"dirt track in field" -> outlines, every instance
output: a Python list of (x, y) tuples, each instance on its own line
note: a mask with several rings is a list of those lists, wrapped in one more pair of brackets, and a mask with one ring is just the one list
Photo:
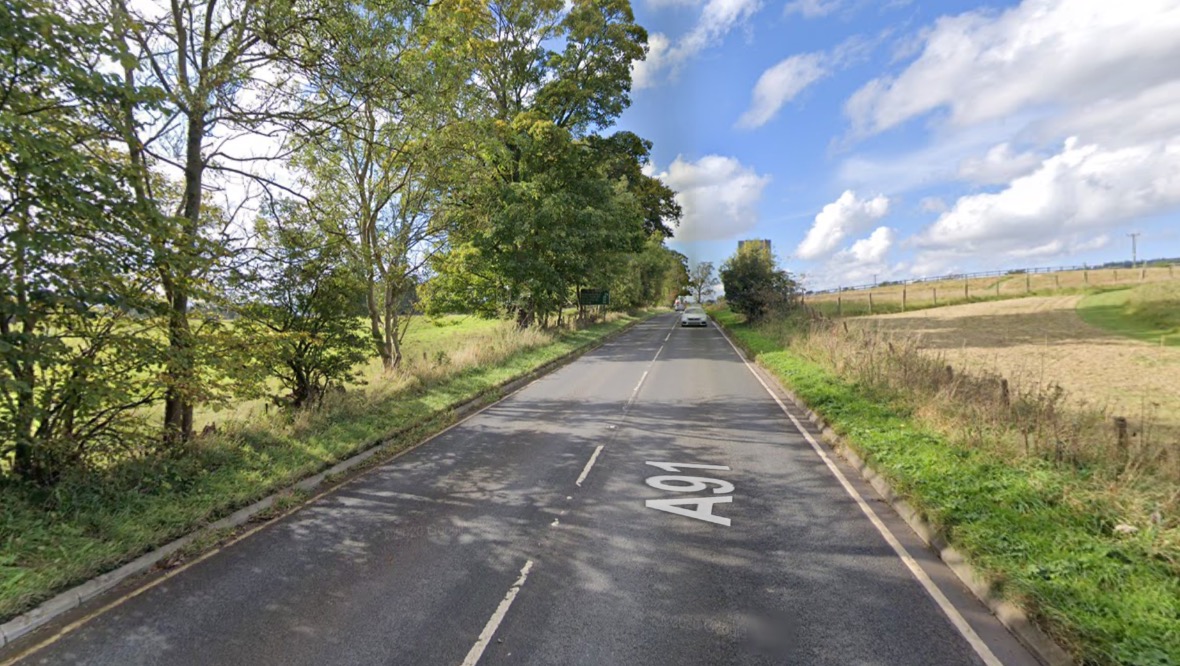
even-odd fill
[(1137, 421), (1149, 414), (1174, 437), (1180, 430), (1180, 348), (1157, 346), (1110, 333), (1085, 323), (1075, 311), (1081, 296), (1053, 296), (968, 304), (860, 319), (899, 333), (911, 333), (921, 337), (923, 350), (944, 355), (949, 363), (970, 370), (996, 372), (1022, 385), (1058, 383), (1066, 390), (1071, 398), (1107, 408), (1113, 415), (1124, 415)]

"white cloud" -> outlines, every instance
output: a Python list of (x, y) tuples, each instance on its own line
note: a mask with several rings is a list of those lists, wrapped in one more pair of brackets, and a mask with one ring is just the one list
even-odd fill
[(752, 167), (744, 166), (736, 158), (717, 155), (708, 155), (695, 162), (689, 162), (678, 156), (664, 172), (658, 174), (659, 178), (677, 192), (676, 199), (683, 209), (684, 215), (675, 236), (676, 240), (686, 242), (728, 239), (751, 229), (758, 223), (758, 208), (764, 188), (770, 183), (770, 176), (757, 174)]
[(942, 213), (946, 211), (948, 207), (945, 201), (938, 197), (924, 197), (919, 203), (919, 207), (923, 212), (934, 213)]
[[(1021, 128), (1044, 117), (1036, 112), (1025, 112), (997, 121), (982, 123), (969, 128), (940, 129), (932, 133), (927, 144), (902, 153), (856, 154), (842, 160), (838, 170), (838, 179), (845, 187), (885, 192), (893, 194), (961, 179), (960, 171), (964, 161), (984, 155), (997, 144), (1007, 142), (1024, 142), (1014, 132), (1020, 133)], [(1053, 143), (1058, 144), (1061, 139), (1054, 139)]]
[(974, 157), (964, 160), (959, 166), (958, 175), (961, 179), (980, 184), (1003, 184), (1030, 172), (1041, 163), (1042, 158), (1030, 151), (1019, 154), (1014, 154), (1009, 143), (1005, 142), (994, 146), (982, 158)]
[(1001, 191), (961, 197), (954, 206), (915, 238), (915, 245), (932, 250), (947, 250), (1019, 257), (1060, 255), (1079, 251), (1100, 236), (1135, 219), (1161, 213), (1180, 205), (1180, 138), (1112, 150), (1095, 144), (1083, 145), (1071, 137), (1060, 153), (1046, 160), (1033, 173), (1017, 178)]
[(896, 232), (889, 227), (879, 226), (870, 235), (856, 241), (850, 246), (836, 253), (818, 269), (809, 272), (807, 282), (808, 288), (826, 289), (841, 286), (851, 286), (871, 284), (877, 281), (891, 279), (906, 270), (906, 264), (889, 265), (887, 257), (896, 240)]
[(834, 202), (826, 205), (815, 218), (812, 226), (804, 239), (796, 249), (797, 256), (802, 259), (809, 260), (821, 257), (831, 252), (849, 235), (858, 233), (869, 227), (874, 221), (883, 217), (888, 213), (889, 201), (887, 197), (879, 195), (872, 199), (864, 200), (858, 198), (853, 191), (847, 190)]
[(771, 120), (783, 106), (812, 84), (831, 75), (836, 71), (866, 60), (890, 32), (886, 31), (872, 38), (855, 35), (838, 44), (829, 51), (824, 51), (792, 55), (763, 72), (754, 88), (750, 107), (736, 123), (737, 127), (751, 129), (759, 127)]
[(870, 135), (939, 109), (948, 109), (950, 122), (960, 126), (1002, 117), (1033, 105), (1066, 105), (1073, 107), (1134, 96), (1146, 89), (1176, 79), (1180, 52), (1180, 5), (1174, 0), (1136, 0), (1128, 4), (1102, 0), (1028, 0), (998, 15), (982, 11), (940, 18), (926, 34), (921, 55), (898, 76), (875, 79), (856, 92), (845, 105), (856, 132)]
[[(674, 44), (664, 35), (657, 33), (649, 38), (649, 52), (647, 60), (633, 63), (632, 68), (633, 88), (637, 90), (655, 85), (665, 71), (675, 78), (681, 65), (702, 51), (719, 43), (734, 28), (746, 23), (762, 7), (762, 0), (707, 0), (694, 27)], [(653, 42), (658, 36), (663, 42), (658, 51)]]
[(870, 236), (856, 241), (847, 252), (847, 256), (853, 259), (858, 264), (878, 264), (883, 261), (888, 251), (892, 247), (894, 240), (894, 233), (892, 229), (883, 226), (877, 228)]
[(1148, 88), (1132, 95), (1108, 98), (1085, 106), (1074, 108), (1035, 124), (1029, 130), (1030, 136), (1056, 141), (1062, 136), (1078, 136), (1087, 142), (1096, 142), (1106, 145), (1130, 145), (1152, 140), (1162, 136), (1175, 136), (1180, 133), (1180, 70), (1176, 80)]
[(759, 77), (752, 94), (751, 106), (740, 118), (737, 125), (743, 128), (756, 128), (762, 126), (774, 117), (783, 106), (807, 87), (830, 73), (824, 66), (824, 53), (808, 53), (791, 56), (768, 69)]
[(794, 0), (786, 5), (784, 13), (788, 15), (797, 13), (807, 18), (816, 18), (828, 15), (840, 8), (841, 4), (841, 0)]
[(636, 90), (653, 86), (661, 72), (668, 67), (669, 53), (671, 46), (669, 39), (661, 33), (654, 33), (649, 36), (647, 57), (643, 60), (632, 62), (632, 88)]

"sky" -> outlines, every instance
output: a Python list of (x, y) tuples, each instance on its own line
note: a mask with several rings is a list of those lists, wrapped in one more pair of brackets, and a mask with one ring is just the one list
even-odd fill
[(1180, 257), (1180, 0), (1026, 0), (1022, 2), (972, 2), (945, 0), (632, 0), (637, 20), (649, 31), (649, 57), (633, 67), (632, 104), (617, 125), (654, 141), (650, 171), (676, 190), (685, 215), (669, 245), (695, 261), (721, 263), (735, 251), (738, 239), (768, 238), (780, 263), (813, 290), (945, 274), (1029, 267), (1067, 266), (1131, 260), (1134, 232), (1139, 258)]

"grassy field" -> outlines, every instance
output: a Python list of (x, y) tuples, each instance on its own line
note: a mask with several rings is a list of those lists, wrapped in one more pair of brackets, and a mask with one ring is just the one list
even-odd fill
[(620, 316), (582, 330), (561, 332), (517, 331), (511, 325), (470, 319), (448, 320), (430, 329), (424, 322), (410, 351), (414, 361), (397, 373), (373, 375), (369, 384), (332, 397), (323, 407), (291, 415), (269, 414), (242, 421), (222, 419), (217, 435), (200, 438), (190, 453), (172, 458), (143, 460), (112, 468), (106, 476), (66, 479), (49, 490), (0, 483), (0, 621), (25, 611), (56, 592), (90, 578), (325, 468), (382, 440), (395, 437), (386, 450), (388, 456), (450, 423), (452, 405), (483, 395), (494, 396), (497, 386), (615, 332), (636, 318)]
[(1147, 342), (1168, 346), (1180, 346), (1180, 282), (1161, 282), (1128, 289), (1088, 295), (1077, 305), (1078, 312), (1082, 319), (1093, 326)]
[(1072, 294), (1129, 288), (1137, 285), (1168, 281), (1180, 278), (1180, 271), (1173, 267), (1155, 266), (1139, 269), (1099, 269), (1036, 274), (1016, 273), (995, 277), (945, 280), (906, 285), (885, 285), (862, 290), (804, 296), (805, 303), (827, 316), (856, 316), (902, 312), (964, 303), (1021, 298), (1033, 295)]
[[(1175, 484), (1123, 472), (1098, 460), (1074, 458), (1052, 445), (1015, 454), (1002, 439), (1002, 424), (970, 418), (990, 398), (970, 390), (996, 387), (990, 380), (970, 383), (918, 352), (910, 357), (901, 339), (876, 338), (863, 329), (829, 326), (820, 331), (792, 321), (752, 327), (725, 310), (714, 314), (769, 369), (827, 421), (992, 582), (997, 592), (1026, 610), (1029, 617), (1084, 664), (1180, 665), (1180, 503)], [(1012, 412), (1057, 410), (1058, 403), (1036, 404), (1037, 393), (1006, 395), (1002, 407)], [(963, 331), (942, 320), (926, 320), (925, 327), (952, 347)], [(974, 323), (999, 335), (998, 329), (1025, 315)], [(1030, 341), (1040, 335), (1031, 326), (1023, 331)], [(1059, 312), (1062, 308), (1043, 303), (1043, 312)], [(951, 411), (968, 417), (960, 420), (946, 418)], [(1089, 327), (1074, 325), (1067, 330), (1082, 331)]]
[[(440, 366), (469, 364), (470, 358), (477, 350), (493, 347), (496, 341), (511, 335), (518, 336), (511, 322), (465, 315), (448, 315), (439, 317), (414, 316), (404, 342), (403, 371), (391, 377), (385, 373), (380, 358), (374, 357), (361, 369), (359, 382), (350, 387), (374, 386), (425, 373), (432, 373)], [(194, 427), (199, 433), (206, 425), (257, 418), (267, 413), (268, 399), (238, 401), (219, 408), (204, 407), (194, 410)], [(162, 406), (156, 405), (151, 413), (162, 419)], [(368, 322), (364, 320), (357, 325), (367, 330)], [(279, 391), (278, 383), (272, 381), (271, 386), (274, 391)], [(458, 358), (452, 358), (458, 352)]]

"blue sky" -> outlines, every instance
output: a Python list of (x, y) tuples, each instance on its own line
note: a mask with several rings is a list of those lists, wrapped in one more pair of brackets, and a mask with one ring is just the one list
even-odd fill
[(1131, 258), (1130, 232), (1138, 232), (1139, 257), (1180, 256), (1180, 65), (1180, 0), (1032, 0), (990, 3), (906, 0), (633, 0), (637, 18), (650, 34), (648, 60), (634, 67), (633, 103), (618, 125), (654, 141), (652, 171), (677, 190), (687, 215), (670, 245), (696, 261), (724, 262), (743, 238), (769, 238), (780, 261), (813, 289), (968, 271), (1106, 262)]

